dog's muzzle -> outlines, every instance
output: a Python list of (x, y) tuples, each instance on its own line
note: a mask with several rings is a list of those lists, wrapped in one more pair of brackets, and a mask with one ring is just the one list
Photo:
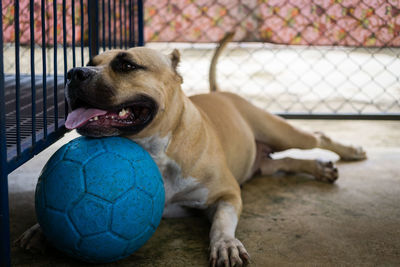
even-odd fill
[(94, 68), (86, 67), (78, 67), (72, 69), (68, 71), (67, 76), (67, 83), (66, 83), (68, 87), (73, 88), (82, 86), (85, 84), (89, 83), (93, 75), (97, 72)]
[(64, 125), (69, 129), (78, 129), (82, 134), (92, 136), (117, 135), (117, 134), (126, 133), (134, 134), (142, 130), (152, 121), (156, 114), (158, 109), (158, 105), (154, 99), (148, 96), (139, 93), (135, 96), (123, 103), (113, 104), (112, 100), (115, 92), (113, 88), (102, 81), (100, 70), (95, 67), (78, 67), (70, 70), (67, 74), (66, 95), (71, 110)]

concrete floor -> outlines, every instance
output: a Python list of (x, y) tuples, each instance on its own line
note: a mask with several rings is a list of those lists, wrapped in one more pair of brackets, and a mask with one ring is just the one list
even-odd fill
[[(306, 129), (322, 130), (334, 138), (362, 145), (367, 151), (369, 159), (365, 161), (349, 163), (338, 162), (340, 178), (334, 185), (314, 181), (305, 175), (288, 175), (280, 174), (269, 177), (256, 177), (244, 185), (242, 191), (244, 209), (237, 230), (237, 236), (243, 243), (251, 255), (253, 266), (284, 266), (288, 265), (337, 266), (400, 266), (400, 123), (383, 121), (296, 121), (291, 122)], [(180, 219), (163, 219), (154, 236), (139, 250), (131, 256), (114, 264), (103, 266), (207, 266), (209, 222), (200, 216)], [(11, 235), (13, 240), (35, 222), (33, 199), (36, 180), (41, 169), (48, 158), (62, 143), (60, 142), (11, 174), (9, 178), (11, 225)], [(86, 266), (83, 264), (67, 257), (49, 247), (45, 254), (34, 254), (12, 247), (12, 266)], [(305, 153), (293, 151), (288, 154), (303, 157), (318, 157), (326, 159), (336, 159), (335, 155), (318, 150)], [(74, 138), (75, 134), (68, 134), (67, 139)]]

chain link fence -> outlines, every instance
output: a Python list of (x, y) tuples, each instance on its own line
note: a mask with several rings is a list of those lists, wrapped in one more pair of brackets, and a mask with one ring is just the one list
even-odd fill
[(146, 0), (145, 5), (145, 35), (148, 46), (168, 52), (173, 48), (178, 48), (182, 55), (180, 70), (184, 78), (183, 88), (188, 95), (208, 92), (208, 67), (217, 42), (229, 31), (236, 31), (233, 42), (229, 44), (218, 65), (217, 77), (221, 90), (238, 93), (260, 107), (276, 113), (288, 115), (292, 114), (369, 115), (378, 116), (387, 115), (400, 116), (400, 1), (322, 0), (317, 1), (297, 0), (284, 1), (272, 0), (203, 0), (199, 1), (185, 0), (178, 1), (156, 0)]
[[(233, 42), (229, 44), (219, 62), (217, 72), (218, 82), (222, 90), (238, 93), (260, 107), (279, 114), (321, 114), (392, 115), (400, 117), (400, 1), (364, 0), (320, 0), (316, 1), (298, 0), (179, 0), (175, 1), (161, 0), (146, 0), (145, 5), (145, 32), (146, 46), (168, 52), (177, 47), (182, 55), (180, 70), (184, 78), (183, 88), (188, 95), (208, 92), (208, 67), (217, 42), (229, 31), (236, 31)], [(87, 25), (87, 18), (80, 18), (81, 11), (87, 12), (86, 1), (70, 1), (65, 1), (67, 27), (75, 24), (76, 45), (82, 47), (74, 55), (71, 45), (72, 36), (71, 29), (67, 28), (67, 68), (89, 62), (87, 29), (81, 31), (80, 24)], [(46, 0), (46, 40), (48, 46), (42, 54), (41, 24), (35, 25), (35, 73), (42, 73), (43, 55), (47, 64), (47, 73), (54, 73), (54, 57), (57, 53), (57, 69), (62, 71), (64, 64), (63, 49), (61, 45), (54, 46), (51, 37), (54, 30), (53, 1)], [(107, 49), (108, 43), (103, 44), (102, 39), (112, 41), (113, 46), (128, 47), (117, 40), (128, 33), (122, 31), (123, 21), (127, 21), (125, 8), (129, 8), (127, 1), (102, 1), (99, 5), (100, 13), (113, 22), (104, 31), (106, 36), (100, 36), (100, 51)], [(14, 1), (4, 0), (3, 5), (4, 68), (6, 73), (15, 73)], [(29, 21), (25, 23), (29, 1), (20, 1), (20, 16), (21, 23), (20, 48), (20, 73), (30, 73)], [(56, 21), (58, 43), (62, 41), (63, 22), (61, 12)], [(35, 20), (40, 21), (40, 1), (35, 1)], [(64, 2), (57, 0), (58, 13)], [(110, 27), (114, 36), (108, 37)]]

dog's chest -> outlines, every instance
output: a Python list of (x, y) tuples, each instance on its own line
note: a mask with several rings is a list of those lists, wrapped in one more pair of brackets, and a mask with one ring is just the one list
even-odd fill
[(165, 191), (165, 205), (164, 216), (183, 216), (182, 212), (183, 207), (197, 208), (202, 209), (206, 208), (206, 202), (208, 194), (208, 190), (196, 179), (193, 177), (183, 177), (182, 172), (182, 168), (177, 164), (175, 160), (169, 157), (166, 152), (170, 139), (169, 134), (165, 137), (161, 138), (156, 136), (139, 139), (135, 139), (135, 141), (148, 151), (158, 166), (163, 178)]

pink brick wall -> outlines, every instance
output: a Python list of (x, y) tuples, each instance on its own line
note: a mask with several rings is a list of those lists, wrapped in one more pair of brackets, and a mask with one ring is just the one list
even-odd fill
[[(13, 0), (2, 0), (3, 8), (2, 12), (3, 18), (3, 37), (5, 43), (15, 42), (15, 37), (14, 18), (15, 12)], [(29, 0), (19, 0), (20, 32), (20, 40), (21, 44), (30, 44), (30, 21), (29, 19), (30, 15)], [(54, 44), (54, 39), (53, 35), (54, 27), (54, 20), (53, 5), (54, 1), (47, 0), (45, 8), (45, 32), (47, 44)], [(34, 0), (34, 27), (35, 43), (42, 44), (42, 31), (41, 8), (41, 0)], [(63, 30), (62, 17), (62, 0), (57, 0), (57, 42), (62, 43), (63, 39), (62, 28)], [(71, 1), (66, 1), (66, 16), (67, 40), (70, 44), (72, 40), (72, 16)], [(81, 7), (79, 1), (75, 1), (75, 13), (76, 15), (75, 20), (76, 26), (75, 28), (76, 40), (80, 40), (81, 33), (80, 20), (80, 16), (79, 16)], [(85, 28), (85, 39), (87, 39), (87, 26)], [(87, 8), (84, 4), (84, 12), (87, 13)], [(87, 25), (87, 16), (85, 17), (85, 25)]]
[[(223, 36), (226, 31), (237, 30), (236, 41), (259, 41), (283, 44), (339, 45), (350, 46), (400, 46), (400, 1), (396, 0), (318, 0), (314, 1), (302, 0), (176, 0), (172, 1), (164, 0), (146, 0), (145, 5), (145, 37), (147, 42), (216, 42)], [(15, 42), (14, 23), (14, 0), (3, 0), (3, 26), (4, 42)], [(29, 0), (21, 0), (20, 5), (20, 42), (26, 44), (30, 43), (29, 16)], [(53, 44), (53, 0), (46, 0), (46, 12), (45, 29), (47, 44)], [(35, 0), (35, 42), (41, 44), (41, 19), (40, 0)], [(62, 0), (57, 0), (57, 41), (62, 43)], [(72, 40), (72, 15), (71, 1), (66, 1), (67, 11), (67, 38), (69, 44)], [(77, 0), (75, 6), (76, 39), (78, 43), (81, 37), (80, 16), (80, 4)], [(84, 42), (88, 39), (87, 26), (85, 26)], [(118, 19), (120, 15), (118, 7), (115, 11)], [(121, 28), (117, 19), (117, 30)], [(84, 6), (85, 14), (87, 14), (86, 6)]]
[(226, 31), (237, 30), (235, 41), (262, 41), (283, 44), (341, 45), (348, 46), (400, 46), (400, 0), (318, 0), (314, 1), (304, 0), (181, 0), (174, 1), (160, 0), (147, 0), (145, 14), (147, 28), (145, 34), (147, 41), (208, 42), (216, 42), (223, 36)]

